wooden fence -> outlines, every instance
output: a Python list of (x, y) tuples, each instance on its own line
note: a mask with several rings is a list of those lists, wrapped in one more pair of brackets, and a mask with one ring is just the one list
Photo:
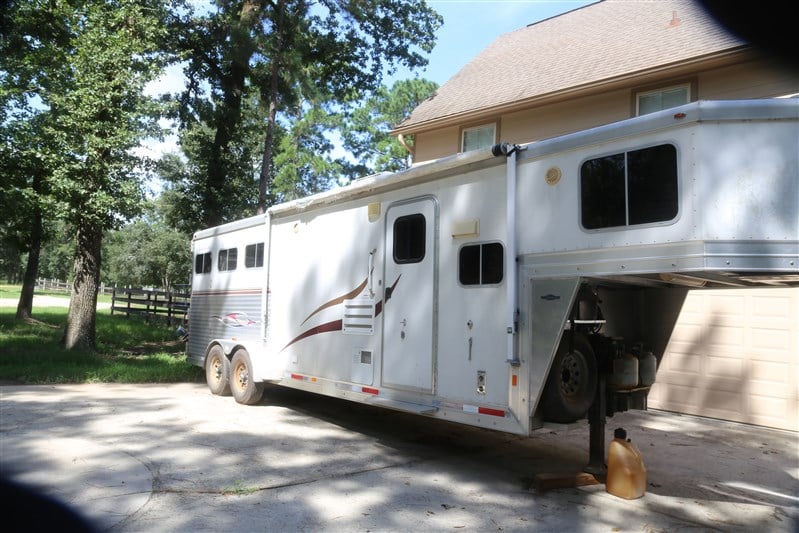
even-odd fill
[[(67, 292), (71, 292), (71, 284), (68, 282), (55, 279), (48, 279), (40, 278), (36, 280), (35, 289), (41, 291)], [(113, 287), (108, 287), (103, 284), (101, 284), (99, 291), (100, 294), (109, 294), (113, 292)]]
[(114, 288), (112, 296), (111, 314), (121, 313), (128, 317), (132, 315), (149, 319), (154, 318), (163, 319), (170, 325), (183, 321), (189, 306), (190, 294), (183, 292)]

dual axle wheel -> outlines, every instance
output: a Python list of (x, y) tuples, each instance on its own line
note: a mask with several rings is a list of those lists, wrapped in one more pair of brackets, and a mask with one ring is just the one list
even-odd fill
[(263, 394), (263, 384), (252, 380), (252, 365), (249, 354), (245, 349), (239, 349), (234, 353), (232, 359), (228, 359), (220, 345), (216, 345), (210, 350), (205, 363), (206, 380), (212, 394), (221, 395), (232, 395), (239, 404), (251, 405), (259, 402)]

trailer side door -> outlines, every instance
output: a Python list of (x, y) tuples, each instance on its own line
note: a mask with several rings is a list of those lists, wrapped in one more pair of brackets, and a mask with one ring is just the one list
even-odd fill
[(384, 324), (382, 379), (383, 385), (431, 393), (434, 389), (436, 292), (436, 278), (435, 271), (437, 255), (435, 234), (437, 230), (437, 204), (433, 198), (427, 197), (408, 202), (395, 204), (387, 210), (386, 225), (386, 241), (384, 310), (383, 314)]

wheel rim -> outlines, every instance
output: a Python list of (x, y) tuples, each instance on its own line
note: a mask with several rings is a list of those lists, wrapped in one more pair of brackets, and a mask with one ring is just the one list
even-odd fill
[(249, 380), (249, 374), (247, 366), (244, 364), (238, 364), (235, 369), (234, 374), (234, 381), (237, 387), (241, 390), (246, 390)]
[(215, 357), (212, 361), (211, 367), (212, 371), (212, 377), (214, 381), (218, 383), (222, 379), (223, 369), (223, 365), (221, 360), (219, 357)]
[(585, 377), (587, 374), (586, 364), (583, 356), (579, 352), (573, 351), (567, 354), (564, 358), (561, 367), (561, 374), (560, 387), (564, 396), (569, 397), (573, 397), (579, 395), (585, 387)]

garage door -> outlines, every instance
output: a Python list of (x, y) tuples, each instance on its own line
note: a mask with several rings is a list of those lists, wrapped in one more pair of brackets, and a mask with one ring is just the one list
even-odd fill
[(734, 289), (736, 290), (690, 291), (659, 368), (656, 383), (650, 391), (648, 406), (653, 408), (790, 430), (799, 432), (799, 289)]

